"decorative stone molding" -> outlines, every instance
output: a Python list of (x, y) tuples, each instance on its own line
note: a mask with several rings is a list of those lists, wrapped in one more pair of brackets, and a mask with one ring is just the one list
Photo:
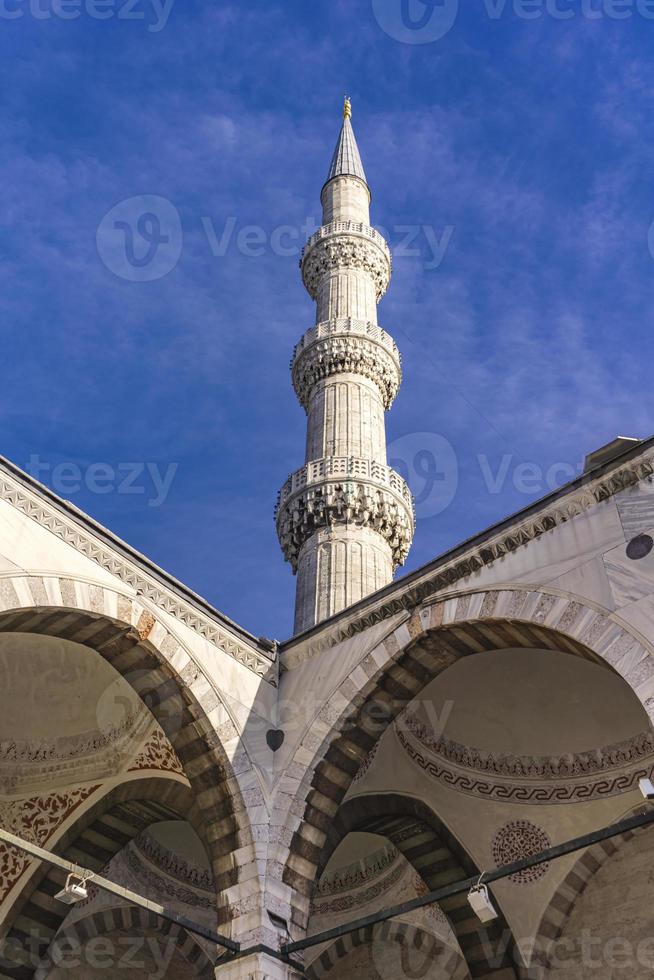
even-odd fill
[(370, 769), (377, 755), (381, 741), (377, 741), (372, 748), (366, 755), (358, 769), (354, 778), (354, 782), (356, 782), (364, 778), (364, 777)]
[(110, 551), (80, 525), (64, 518), (61, 512), (46, 503), (43, 498), (28, 492), (5, 473), (0, 476), (0, 498), (71, 546), (77, 551), (114, 575), (156, 606), (162, 609), (212, 643), (225, 653), (259, 676), (272, 683), (276, 682), (277, 670), (271, 660), (243, 643), (234, 635), (171, 592), (166, 591), (115, 552)]
[(92, 782), (108, 778), (127, 767), (152, 732), (153, 720), (148, 711), (131, 712), (119, 726), (73, 736), (62, 736), (31, 742), (23, 740), (5, 740), (0, 742), (0, 792), (5, 795), (22, 795), (40, 790), (44, 784), (57, 786), (78, 785), (81, 781)]
[(144, 853), (133, 841), (122, 853), (122, 858), (134, 881), (139, 883), (145, 893), (168, 897), (191, 908), (213, 910), (219, 908), (215, 889), (209, 878), (209, 887), (189, 881), (187, 873), (180, 880), (176, 877), (172, 869), (175, 863), (180, 870), (188, 872), (188, 866), (178, 858), (176, 862), (168, 861), (168, 867), (160, 868), (156, 859), (161, 856), (161, 852)]
[(394, 566), (404, 564), (414, 535), (414, 519), (411, 493), (405, 481), (390, 468), (365, 459), (327, 458), (309, 464), (292, 475), (281, 490), (276, 511), (277, 532), (285, 557), (296, 571), (301, 547), (317, 530), (339, 524), (350, 524), (371, 529), (380, 534), (390, 545)]
[[(71, 814), (98, 789), (98, 785), (79, 787), (62, 792), (58, 792), (45, 796), (14, 800), (0, 803), (0, 824), (3, 828), (32, 843), (42, 846)], [(0, 842), (0, 903), (4, 900), (19, 879), (32, 862), (32, 858)]]
[(157, 726), (138, 756), (132, 763), (128, 771), (154, 770), (177, 773), (184, 776), (184, 770), (176, 754), (162, 730)]
[(506, 803), (529, 804), (567, 804), (614, 796), (635, 790), (640, 779), (651, 774), (654, 768), (654, 733), (646, 732), (617, 744), (589, 751), (561, 756), (542, 757), (487, 753), (434, 734), (431, 728), (409, 711), (396, 722), (396, 735), (401, 746), (413, 763), (433, 779), (453, 790), (474, 796)]
[(305, 258), (309, 251), (318, 243), (335, 235), (347, 234), (353, 236), (359, 236), (367, 240), (371, 240), (387, 255), (389, 263), (392, 261), (391, 254), (386, 241), (379, 231), (368, 224), (351, 220), (341, 220), (324, 223), (308, 240), (301, 253), (301, 262)]
[(131, 712), (119, 726), (113, 726), (101, 731), (97, 731), (71, 736), (58, 736), (33, 742), (22, 740), (0, 740), (0, 765), (6, 762), (14, 762), (24, 764), (37, 764), (73, 760), (89, 755), (94, 755), (106, 748), (115, 749), (115, 745), (131, 735), (138, 726), (142, 725), (144, 717), (142, 712)]
[(584, 778), (576, 782), (542, 782), (527, 780), (521, 783), (505, 782), (482, 777), (470, 772), (462, 772), (443, 764), (423, 753), (402, 731), (398, 731), (398, 739), (409, 758), (429, 776), (451, 789), (469, 795), (504, 803), (527, 804), (563, 804), (583, 802), (620, 795), (636, 790), (640, 779), (651, 775), (654, 769), (652, 760), (646, 765), (624, 772), (615, 773), (609, 777), (601, 775), (594, 779)]
[(378, 873), (371, 875), (370, 883), (364, 882), (364, 887), (356, 887), (352, 890), (344, 890), (328, 900), (321, 900), (314, 898), (311, 908), (312, 914), (316, 916), (333, 915), (339, 915), (367, 905), (396, 886), (407, 870), (405, 863), (396, 858), (388, 874), (382, 876)]
[(208, 892), (215, 898), (215, 888), (211, 872), (187, 861), (155, 840), (153, 836), (146, 831), (137, 837), (132, 845), (153, 864), (162, 871), (175, 880), (182, 881), (196, 889)]
[(316, 886), (315, 892), (316, 896), (328, 896), (361, 887), (383, 874), (399, 860), (399, 853), (394, 846), (387, 846), (373, 852), (365, 858), (330, 872), (325, 872)]
[[(508, 823), (498, 830), (493, 839), (491, 847), (493, 860), (498, 868), (534, 855), (551, 847), (552, 843), (548, 834), (541, 828), (527, 820), (517, 820)], [(509, 880), (515, 884), (523, 885), (532, 883), (539, 880), (546, 875), (550, 865), (546, 863), (525, 869), (509, 876)]]
[[(575, 492), (571, 492), (534, 514), (501, 531), (479, 544), (473, 544), (462, 556), (440, 562), (417, 582), (404, 585), (399, 581), (389, 596), (380, 602), (372, 602), (367, 610), (349, 617), (343, 616), (340, 622), (303, 643), (301, 653), (292, 657), (295, 665), (402, 612), (413, 610), (426, 600), (470, 578), (481, 570), (558, 527), (581, 515), (626, 489), (646, 480), (651, 483), (654, 475), (654, 463), (651, 455), (645, 458), (636, 459)], [(292, 639), (281, 650), (289, 652), (295, 644)]]
[(313, 461), (293, 473), (284, 484), (279, 494), (279, 505), (283, 506), (296, 494), (310, 486), (327, 480), (348, 482), (352, 480), (371, 483), (389, 490), (413, 511), (413, 500), (411, 492), (404, 479), (390, 467), (365, 458), (345, 457), (329, 457)]
[(303, 281), (309, 295), (316, 301), (320, 284), (324, 277), (332, 272), (346, 269), (364, 272), (373, 280), (378, 301), (383, 297), (389, 284), (391, 273), (390, 251), (382, 238), (383, 246), (377, 239), (363, 235), (339, 232), (323, 237), (310, 246), (306, 247), (301, 263)]
[(298, 399), (307, 412), (311, 396), (315, 387), (320, 381), (340, 373), (353, 373), (373, 381), (379, 390), (385, 409), (390, 408), (398, 392), (402, 377), (399, 356), (375, 340), (357, 333), (353, 334), (346, 331), (334, 331), (328, 336), (318, 339), (296, 351), (292, 372), (293, 384)]
[(405, 729), (432, 752), (460, 767), (502, 777), (546, 780), (584, 776), (624, 767), (654, 756), (654, 731), (644, 731), (631, 738), (597, 749), (563, 755), (545, 756), (497, 754), (461, 744), (442, 735), (438, 735), (412, 711), (408, 709), (396, 722), (397, 730)]
[(316, 342), (338, 335), (345, 335), (358, 336), (370, 340), (390, 354), (397, 363), (401, 363), (401, 354), (391, 335), (377, 324), (367, 320), (363, 320), (352, 317), (336, 317), (323, 321), (308, 329), (295, 347), (291, 364), (304, 352)]

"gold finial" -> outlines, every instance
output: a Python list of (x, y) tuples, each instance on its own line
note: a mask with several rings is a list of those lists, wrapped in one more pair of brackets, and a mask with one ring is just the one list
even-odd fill
[(344, 102), (343, 117), (344, 119), (348, 119), (352, 117), (352, 112), (351, 101), (349, 97), (345, 96)]

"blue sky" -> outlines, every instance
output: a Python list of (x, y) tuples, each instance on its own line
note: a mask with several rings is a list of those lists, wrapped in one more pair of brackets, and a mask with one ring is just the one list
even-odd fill
[[(620, 434), (647, 437), (654, 428), (651, 375), (654, 262), (649, 247), (654, 210), (654, 90), (651, 84), (654, 5), (617, 0), (554, 1), (474, 0), (458, 11), (453, 0), (318, 0), (230, 4), (176, 0), (167, 11), (152, 0), (88, 0), (52, 8), (53, 0), (0, 1), (1, 143), (0, 319), (4, 357), (0, 390), (2, 453), (42, 479), (255, 633), (284, 638), (291, 634), (294, 580), (277, 544), (272, 517), (277, 488), (303, 462), (305, 419), (292, 391), (288, 367), (293, 345), (313, 321), (314, 307), (301, 285), (296, 251), (303, 229), (319, 222), (319, 194), (339, 128), (343, 92), (353, 97), (355, 129), (373, 193), (373, 216), (398, 251), (390, 290), (380, 307), (380, 323), (395, 336), (404, 358), (404, 386), (387, 420), (391, 457), (418, 493), (418, 526), (407, 571), (533, 500), (578, 470), (584, 454)], [(128, 224), (145, 199), (162, 224), (142, 226), (146, 238), (169, 237), (150, 281), (124, 279), (117, 242), (106, 230), (116, 214)], [(153, 485), (152, 471), (170, 483), (163, 494)]]

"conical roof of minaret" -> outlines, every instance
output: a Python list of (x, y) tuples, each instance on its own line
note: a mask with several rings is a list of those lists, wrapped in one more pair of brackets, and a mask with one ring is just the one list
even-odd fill
[(351, 103), (347, 97), (345, 102), (343, 124), (331, 163), (327, 179), (327, 183), (336, 177), (346, 175), (356, 177), (368, 184), (351, 122)]

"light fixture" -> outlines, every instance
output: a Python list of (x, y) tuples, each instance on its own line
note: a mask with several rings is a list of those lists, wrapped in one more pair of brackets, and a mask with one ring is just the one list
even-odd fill
[(654, 785), (650, 778), (642, 778), (639, 782), (639, 788), (641, 793), (645, 799), (654, 799)]
[(73, 905), (88, 898), (88, 891), (86, 885), (92, 875), (83, 876), (72, 873), (68, 875), (64, 888), (53, 897), (65, 904)]
[(482, 873), (476, 886), (472, 887), (468, 895), (468, 902), (480, 921), (484, 923), (491, 921), (498, 918), (498, 913), (493, 904), (486, 885), (482, 884), (484, 873)]

